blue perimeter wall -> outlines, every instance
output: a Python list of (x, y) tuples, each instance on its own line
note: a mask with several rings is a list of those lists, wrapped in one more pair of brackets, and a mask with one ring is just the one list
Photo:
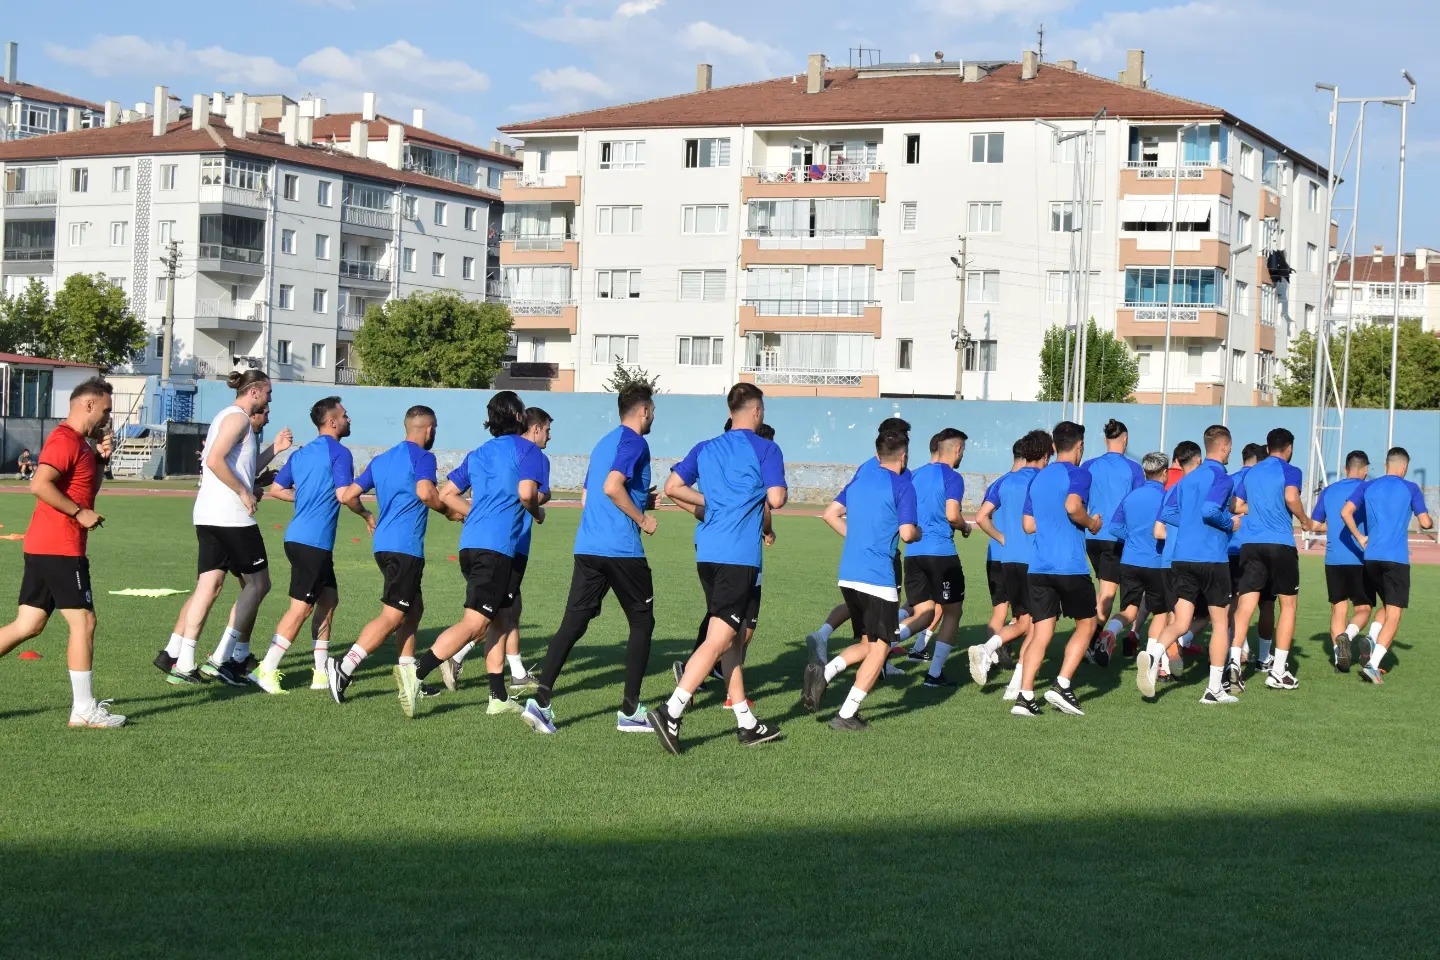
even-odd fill
[[(946, 425), (964, 430), (970, 438), (962, 468), (967, 480), (967, 503), (976, 504), (988, 479), (1011, 469), (1011, 443), (1030, 429), (1051, 427), (1059, 415), (1059, 403), (901, 399), (770, 398), (765, 411), (787, 460), (792, 496), (811, 502), (827, 500), (847, 481), (855, 466), (872, 456), (875, 428), (884, 417), (899, 416), (912, 422), (911, 468), (928, 460), (928, 438)], [(372, 456), (403, 439), (403, 415), (409, 406), (422, 403), (436, 410), (439, 424), (435, 449), (443, 470), (455, 465), (463, 454), (489, 438), (483, 426), (490, 391), (361, 387), (276, 383), (269, 434), (290, 425), (299, 444), (315, 436), (307, 411), (316, 400), (335, 393), (342, 397), (354, 425), (347, 443), (356, 453), (357, 469)], [(523, 393), (525, 404), (541, 406), (556, 419), (547, 453), (552, 459), (552, 483), (558, 489), (578, 489), (592, 445), (618, 422), (614, 394)], [(663, 485), (664, 472), (697, 442), (719, 433), (727, 414), (722, 396), (659, 394), (654, 428), (648, 439), (655, 462), (656, 486)], [(1412, 458), (1410, 478), (1425, 488), (1432, 505), (1440, 498), (1440, 411), (1402, 412), (1396, 418), (1396, 443), (1408, 448)], [(1309, 408), (1231, 407), (1229, 422), (1238, 447), (1231, 467), (1238, 466), (1239, 445), (1263, 441), (1269, 429), (1284, 425), (1297, 436), (1296, 465), (1305, 470), (1309, 443)], [(1091, 404), (1086, 406), (1087, 456), (1103, 452), (1101, 427), (1113, 415), (1128, 424), (1132, 458), (1158, 447), (1159, 406), (1133, 404)], [(1361, 409), (1347, 414), (1345, 448), (1363, 448), (1377, 465), (1385, 453), (1387, 412)], [(1219, 407), (1170, 406), (1167, 446), (1188, 438), (1199, 440), (1204, 428), (1219, 420)], [(195, 420), (207, 422), (234, 397), (222, 381), (200, 381), (196, 397)]]

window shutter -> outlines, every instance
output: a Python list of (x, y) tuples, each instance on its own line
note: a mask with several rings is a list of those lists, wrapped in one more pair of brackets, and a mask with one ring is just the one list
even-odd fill
[(703, 284), (703, 299), (707, 301), (722, 301), (725, 295), (726, 277), (725, 271), (721, 270), (704, 271)]
[(702, 292), (703, 288), (701, 271), (680, 271), (680, 301), (696, 301), (702, 299)]

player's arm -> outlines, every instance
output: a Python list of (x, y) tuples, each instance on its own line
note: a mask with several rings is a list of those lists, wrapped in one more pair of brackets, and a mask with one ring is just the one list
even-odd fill
[(1217, 476), (1201, 505), (1201, 517), (1203, 522), (1213, 527), (1224, 530), (1228, 533), (1238, 529), (1237, 515), (1228, 509), (1228, 502), (1231, 498), (1232, 490), (1228, 477)]
[(1178, 525), (1180, 517), (1177, 494), (1172, 490), (1166, 494), (1154, 524), (1153, 531), (1154, 538), (1158, 541), (1166, 540), (1168, 534), (1167, 525)]
[(441, 495), (440, 491), (433, 479), (418, 479), (416, 483), (414, 492), (417, 499), (429, 509), (444, 514), (447, 510), (447, 506)]
[(772, 513), (768, 503), (763, 506), (762, 513), (762, 540), (766, 546), (771, 546), (775, 543), (776, 539), (772, 523)]
[(1346, 527), (1363, 550), (1369, 540), (1359, 528), (1356, 522), (1356, 516), (1359, 506), (1352, 497), (1345, 503), (1341, 511), (1341, 518)]
[[(1249, 514), (1248, 502), (1242, 496), (1237, 493), (1232, 502), (1232, 509), (1231, 511), (1234, 516), (1245, 516)], [(1288, 495), (1287, 497), (1287, 506), (1288, 504)]]
[(94, 528), (103, 522), (103, 517), (94, 511), (82, 508), (63, 492), (58, 485), (61, 475), (57, 468), (42, 461), (35, 468), (29, 483), (29, 490), (39, 501), (72, 518), (83, 528), (87, 530)]
[(981, 506), (976, 519), (975, 525), (990, 538), (1001, 546), (1005, 545), (1004, 535), (994, 526), (992, 518), (996, 509), (995, 504), (987, 500)]
[[(468, 517), (471, 505), (464, 495), (468, 487), (468, 483), (463, 488), (457, 484), (453, 478), (453, 470), (451, 476), (439, 490), (437, 496), (440, 501), (440, 507), (432, 507), (452, 518), (462, 520)], [(419, 486), (417, 482), (417, 496)]]
[(971, 525), (964, 519), (960, 502), (953, 499), (947, 499), (945, 506), (946, 519), (951, 528), (960, 532), (962, 536), (968, 538), (971, 532)]
[[(1083, 497), (1076, 493), (1069, 493), (1066, 498), (1066, 515), (1075, 526), (1087, 530), (1092, 534), (1099, 532), (1103, 524), (1103, 518), (1098, 515), (1090, 515)], [(1033, 526), (1033, 518), (1031, 520)]]
[(604, 481), (603, 491), (613, 504), (643, 532), (652, 536), (658, 526), (655, 518), (642, 512), (631, 499), (627, 485), (627, 475), (617, 470), (611, 470)]
[(1418, 486), (1411, 483), (1411, 509), (1417, 519), (1420, 530), (1431, 530), (1434, 526), (1433, 520), (1424, 501), (1422, 492)]
[(843, 538), (847, 536), (846, 508), (844, 502), (838, 499), (829, 504), (822, 515), (822, 519), (833, 530)]
[(1285, 503), (1291, 515), (1296, 518), (1302, 530), (1312, 532), (1316, 529), (1316, 525), (1305, 512), (1298, 487), (1288, 485), (1285, 489)]
[(918, 510), (916, 493), (910, 480), (897, 475), (892, 482), (897, 490), (896, 499), (896, 508), (899, 527), (898, 531), (899, 539), (905, 543), (918, 542), (923, 536), (918, 524)]
[[(683, 479), (679, 473), (672, 470), (666, 479), (664, 487), (665, 496), (692, 514), (704, 508), (705, 502), (703, 494), (691, 486)], [(607, 481), (607, 495), (609, 490)]]
[(1109, 525), (1108, 532), (1122, 543), (1128, 539), (1128, 528), (1123, 499), (1118, 505)]
[(1328, 533), (1328, 528), (1327, 515), (1324, 496), (1320, 495), (1316, 499), (1315, 507), (1311, 518), (1313, 523), (1312, 527), (1312, 531), (1317, 532)]
[(257, 458), (257, 471), (263, 471), (274, 458), (278, 454), (290, 449), (293, 445), (293, 433), (287, 426), (279, 432), (274, 441), (260, 452)]
[[(257, 506), (253, 491), (240, 482), (226, 462), (226, 457), (242, 439), (245, 432), (251, 429), (249, 418), (237, 410), (227, 415), (214, 441), (207, 450), (205, 463), (218, 480), (238, 496), (250, 515), (254, 514)], [(293, 494), (288, 498), (293, 502)]]

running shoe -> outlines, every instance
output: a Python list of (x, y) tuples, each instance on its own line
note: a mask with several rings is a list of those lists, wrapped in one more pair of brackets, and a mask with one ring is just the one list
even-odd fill
[(1156, 687), (1157, 669), (1154, 662), (1154, 655), (1148, 651), (1141, 651), (1136, 658), (1136, 681), (1137, 687), (1143, 698), (1150, 699), (1156, 697)]
[(842, 732), (859, 732), (869, 729), (869, 724), (857, 713), (850, 717), (835, 716), (828, 724), (830, 729)]
[(917, 651), (912, 649), (907, 656), (907, 660), (918, 662), (932, 662), (933, 658), (933, 650), (929, 646)]
[(248, 686), (249, 682), (244, 674), (239, 672), (241, 666), (230, 660), (223, 664), (217, 664), (212, 660), (208, 659), (199, 669), (202, 679), (220, 682), (227, 686), (241, 688)]
[(1376, 685), (1380, 685), (1384, 682), (1383, 677), (1384, 671), (1368, 665), (1361, 669), (1360, 674), (1362, 679)]
[(1045, 695), (1045, 701), (1055, 707), (1062, 712), (1075, 716), (1084, 716), (1085, 714), (1071, 688), (1057, 686), (1048, 690)]
[(553, 707), (540, 707), (534, 699), (528, 699), (520, 718), (536, 733), (545, 734), (555, 734), (557, 730), (554, 721), (554, 714)]
[(1140, 650), (1140, 643), (1138, 635), (1133, 630), (1126, 633), (1123, 639), (1122, 648), (1122, 654), (1125, 659), (1134, 659), (1138, 654)]
[(539, 684), (539, 677), (531, 670), (527, 670), (527, 672), (521, 676), (512, 678), (509, 682), (509, 689), (513, 692), (519, 692), (524, 690), (537, 688)]
[(672, 670), (677, 687), (683, 679), (686, 661), (673, 661)]
[(1026, 697), (1022, 694), (1017, 694), (1010, 712), (1013, 716), (1026, 717), (1037, 717), (1043, 715), (1043, 710), (1039, 701), (1031, 697)]
[(828, 684), (825, 678), (825, 670), (817, 661), (807, 664), (802, 682), (802, 706), (806, 712), (812, 714), (816, 712), (819, 708)]
[(90, 709), (77, 712), (72, 711), (68, 723), (69, 728), (111, 729), (123, 726), (126, 722), (126, 716), (111, 713), (108, 708), (113, 701), (109, 700), (103, 700), (96, 703)]
[(1015, 670), (1018, 664), (1014, 657), (1006, 645), (1002, 643), (1000, 647), (996, 652), (993, 659), (993, 663), (1001, 670)]
[(419, 689), (420, 683), (416, 673), (416, 668), (414, 664), (396, 665), (392, 670), (392, 675), (397, 687), (400, 704), (404, 713), (407, 718), (414, 718), (418, 703), (421, 698)]
[(990, 657), (984, 645), (972, 645), (967, 650), (970, 676), (975, 684), (982, 687), (987, 683)]
[(781, 737), (781, 731), (778, 725), (769, 725), (759, 721), (755, 727), (748, 729), (741, 728), (737, 730), (737, 741), (742, 746), (753, 746), (773, 741)]
[(1298, 688), (1298, 680), (1288, 670), (1278, 675), (1272, 672), (1266, 675), (1265, 686), (1270, 689), (1285, 690), (1293, 690)]
[(1202, 705), (1224, 705), (1235, 704), (1239, 702), (1238, 698), (1223, 690), (1217, 692), (1207, 689), (1200, 701)]
[(285, 695), (289, 692), (284, 690), (282, 684), (284, 673), (278, 670), (268, 670), (261, 668), (253, 673), (256, 684), (260, 689), (268, 694), (277, 695)]
[(1225, 667), (1222, 680), (1223, 688), (1226, 693), (1244, 693), (1245, 685), (1241, 668), (1238, 663), (1228, 662)]
[(617, 711), (616, 728), (618, 732), (627, 733), (649, 733), (654, 732), (649, 722), (649, 712), (647, 707), (642, 704), (637, 706), (636, 711), (631, 715), (627, 715), (622, 711)]
[(1352, 658), (1352, 663), (1368, 664), (1374, 648), (1374, 642), (1372, 638), (1367, 635), (1365, 636), (1358, 636), (1355, 641), (1354, 655)]
[(1268, 673), (1273, 669), (1274, 661), (1273, 657), (1268, 657), (1262, 660), (1258, 660), (1256, 664), (1256, 672)]
[(813, 632), (806, 637), (806, 643), (811, 659), (822, 664), (828, 659), (828, 641), (822, 638), (818, 632)]
[(510, 699), (500, 699), (491, 697), (489, 698), (486, 712), (488, 716), (493, 716), (510, 713), (520, 713), (524, 710), (517, 701)]
[(679, 755), (681, 751), (679, 736), (681, 719), (670, 716), (666, 705), (662, 705), (655, 710), (648, 713), (648, 721), (655, 732), (663, 748), (675, 755)]
[(193, 670), (189, 672), (182, 672), (173, 668), (167, 673), (166, 682), (172, 685), (203, 685), (205, 681), (198, 670)]
[(1351, 647), (1349, 634), (1344, 633), (1336, 635), (1333, 640), (1334, 665), (1338, 672), (1349, 673), (1351, 666)]
[(463, 661), (451, 657), (441, 662), (440, 669), (442, 681), (446, 689), (452, 692), (457, 691), (461, 674), (463, 670)]
[(312, 670), (312, 681), (310, 685), (310, 690), (329, 690), (329, 685), (325, 670), (322, 668)]
[(438, 684), (433, 684), (421, 683), (419, 687), (419, 694), (422, 699), (434, 698), (442, 695), (445, 691), (442, 685)]
[(329, 658), (326, 667), (327, 684), (335, 703), (344, 705), (345, 699), (345, 691), (349, 684), (351, 678), (345, 675), (340, 668), (340, 661), (336, 658)]
[(174, 667), (178, 658), (170, 656), (166, 650), (162, 648), (157, 654), (152, 664), (163, 673), (168, 674)]
[(927, 673), (923, 682), (923, 686), (927, 688), (954, 688), (959, 685), (954, 681), (945, 676), (943, 672), (938, 676)]

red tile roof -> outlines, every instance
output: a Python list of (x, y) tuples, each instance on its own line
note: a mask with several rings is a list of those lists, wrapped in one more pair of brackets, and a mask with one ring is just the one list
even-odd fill
[[(439, 147), (468, 155), (478, 156), (517, 168), (522, 165), (518, 158), (443, 136), (432, 131), (418, 127), (378, 114), (376, 119), (369, 122), (369, 136), (372, 141), (385, 140), (388, 136), (388, 125), (398, 124), (405, 128), (405, 141)], [(349, 142), (353, 122), (362, 121), (362, 113), (331, 113), (313, 122), (313, 137), (318, 142), (332, 139), (338, 142)], [(262, 122), (266, 129), (279, 131), (279, 118), (271, 118)]]
[(8, 82), (0, 79), (0, 94), (10, 94), (45, 103), (64, 106), (77, 106), (99, 112), (105, 111), (103, 105), (45, 88), (22, 82)]
[(498, 200), (497, 192), (471, 187), (409, 171), (397, 171), (378, 161), (357, 157), (322, 146), (287, 145), (281, 136), (267, 129), (242, 139), (235, 136), (222, 119), (212, 115), (208, 127), (193, 131), (189, 119), (170, 124), (162, 137), (153, 137), (150, 119), (110, 127), (54, 134), (0, 144), (0, 161), (221, 152), (286, 162), (374, 180), (406, 184), (486, 200)]
[[(1373, 256), (1357, 257), (1354, 263), (1354, 274), (1357, 282), (1393, 283), (1395, 279), (1395, 260), (1393, 255), (1384, 255), (1377, 262)], [(1414, 254), (1405, 254), (1401, 261), (1401, 283), (1440, 283), (1440, 252), (1427, 249), (1427, 262), (1424, 270), (1417, 268)], [(1351, 278), (1351, 263), (1347, 258), (1338, 265), (1335, 280), (1347, 283)]]
[(6, 364), (26, 366), (41, 366), (83, 368), (94, 370), (100, 369), (95, 365), (55, 359), (34, 357), (10, 353), (0, 353), (0, 364)]

